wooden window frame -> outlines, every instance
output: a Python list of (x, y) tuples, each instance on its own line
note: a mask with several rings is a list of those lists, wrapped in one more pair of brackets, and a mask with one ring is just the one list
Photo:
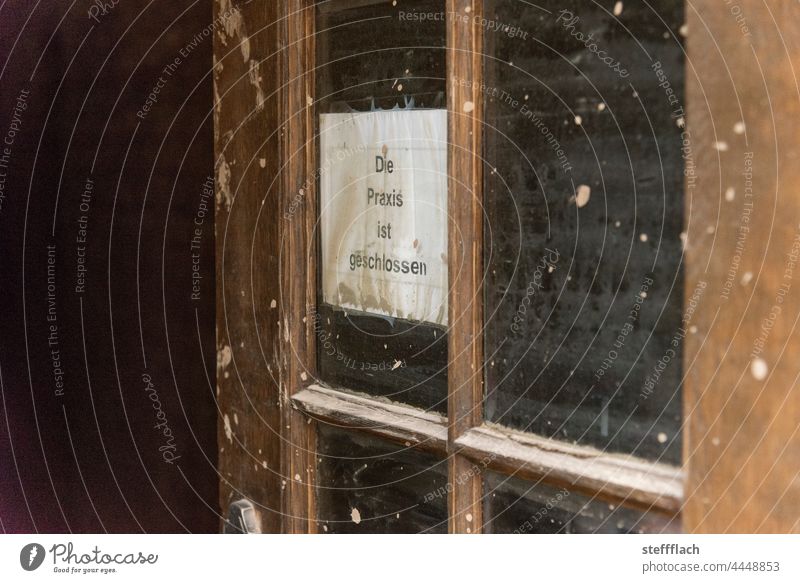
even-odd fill
[[(315, 475), (317, 421), (331, 422), (401, 443), (411, 443), (447, 457), (451, 490), (448, 501), (448, 532), (479, 533), (482, 526), (483, 477), (470, 470), (478, 463), (498, 472), (567, 487), (601, 499), (675, 516), (681, 514), (685, 531), (718, 531), (756, 522), (753, 510), (731, 516), (708, 510), (708, 499), (729, 493), (725, 483), (706, 479), (714, 472), (726, 476), (761, 467), (760, 461), (749, 458), (743, 463), (729, 454), (721, 460), (704, 421), (724, 403), (708, 386), (739, 377), (739, 368), (729, 365), (721, 372), (710, 349), (703, 351), (700, 337), (687, 337), (684, 354), (684, 467), (680, 468), (518, 432), (483, 422), (482, 208), (482, 168), (476, 153), (482, 151), (482, 35), (474, 20), (447, 19), (449, 215), (461, 226), (460, 241), (452, 228), (448, 244), (450, 283), (448, 354), (448, 417), (350, 392), (320, 385), (316, 378), (315, 335), (310, 315), (316, 303), (317, 247), (312, 235), (317, 205), (314, 185), (304, 191), (298, 208), (294, 198), (316, 169), (314, 122), (315, 6), (311, 0), (243, 4), (243, 21), (250, 26), (250, 51), (271, 90), (254, 117), (263, 125), (241, 122), (241, 109), (227, 104), (253, 100), (246, 83), (252, 64), (215, 71), (218, 113), (216, 142), (218, 197), (217, 213), (218, 369), (220, 501), (223, 511), (237, 496), (253, 499), (264, 532), (316, 533)], [(709, 111), (733, 126), (727, 93), (705, 91), (709, 80), (725, 87), (725, 72), (710, 55), (722, 37), (727, 49), (745, 55), (751, 49), (737, 45), (723, 14), (711, 0), (698, 0), (685, 8), (689, 31), (716, 30), (716, 34), (698, 34), (688, 40), (686, 107), (699, 162), (720, 170), (702, 174), (692, 192), (718, 191), (720, 175), (735, 176), (739, 169), (735, 163), (722, 161), (713, 147), (716, 139)], [(270, 263), (269, 252), (220, 237), (230, 223), (262, 233), (251, 217), (267, 191), (273, 193), (278, 218), (292, 208), (294, 220), (282, 221), (254, 240), (278, 250), (279, 264)], [(700, 280), (718, 278), (723, 266), (708, 268), (708, 255), (713, 242), (690, 231), (685, 263), (685, 290), (690, 294)], [(253, 179), (223, 161), (235, 151), (252, 158), (254, 149), (272, 148), (267, 166), (278, 178), (260, 175)], [(795, 88), (791, 59), (775, 63), (762, 58), (762, 74), (790, 98)], [(728, 346), (728, 329), (713, 326), (712, 314), (701, 314), (696, 322), (711, 329), (703, 341)], [(256, 327), (243, 323), (248, 313), (234, 304), (249, 282), (240, 272), (248, 272)], [(752, 113), (761, 107), (760, 79), (753, 79), (739, 101)], [(786, 399), (777, 381), (753, 408), (765, 413)], [(482, 14), (483, 0), (446, 0), (447, 11)], [(686, 207), (711, 221), (717, 211), (706, 201), (687, 195)], [(263, 447), (270, 472), (255, 476), (252, 451)], [(770, 132), (752, 134), (750, 150), (771, 149)], [(253, 284), (257, 278), (277, 277), (279, 298), (270, 297), (274, 289)], [(280, 128), (279, 137), (267, 143), (255, 138), (266, 127)], [(783, 51), (782, 39), (769, 38), (761, 56)], [(239, 214), (224, 202), (232, 183), (242, 209)], [(761, 180), (761, 191), (778, 190), (778, 176)], [(754, 237), (777, 227), (774, 222), (756, 224)], [(215, 56), (228, 55), (232, 49), (215, 39)], [(753, 9), (751, 27), (765, 24), (766, 16)], [(721, 422), (723, 429), (739, 422), (729, 411)], [(733, 492), (746, 495), (747, 479), (735, 483)], [(769, 268), (779, 274), (782, 257), (772, 258)], [(771, 520), (774, 531), (799, 528)], [(241, 341), (242, 347), (232, 365), (229, 351)], [(262, 70), (266, 62), (277, 63), (277, 75)], [(262, 342), (266, 340), (276, 345), (265, 358)], [(796, 178), (796, 169), (783, 172), (782, 182)], [(266, 382), (254, 380), (265, 367), (270, 371)], [(789, 436), (791, 423), (782, 425), (778, 438)], [(790, 218), (779, 219), (778, 227), (790, 231)], [(238, 411), (242, 424), (233, 427), (229, 418)], [(472, 81), (450, 87), (452, 76)], [(777, 335), (768, 344), (786, 350)], [(756, 257), (743, 260), (757, 271)], [(786, 153), (775, 154), (791, 167)], [(788, 372), (778, 379), (789, 384)], [(800, 149), (796, 136), (790, 146)], [(698, 373), (698, 359), (706, 368)]]
[[(315, 8), (306, 0), (290, 0), (285, 21), (286, 39), (283, 103), (285, 126), (282, 145), (284, 203), (291, 204), (291, 194), (304, 187), (303, 218), (287, 224), (281, 274), (285, 287), (282, 317), (294, 355), (286, 361), (286, 394), (292, 405), (284, 408), (282, 472), (286, 480), (283, 509), (286, 532), (315, 532), (314, 470), (316, 421), (323, 420), (404, 443), (415, 443), (448, 457), (448, 531), (452, 533), (480, 533), (483, 522), (483, 476), (472, 468), (481, 467), (571, 488), (606, 500), (673, 514), (679, 510), (682, 499), (682, 474), (677, 468), (506, 430), (483, 421), (484, 370), (475, 364), (483, 362), (483, 180), (480, 154), (483, 146), (482, 29), (473, 19), (447, 19), (448, 135), (448, 219), (461, 228), (449, 230), (448, 250), (449, 296), (448, 364), (448, 419), (410, 407), (346, 393), (360, 387), (324, 387), (316, 380), (315, 335), (310, 315), (316, 307), (317, 246), (313, 237), (317, 202), (316, 188), (306, 178), (313, 175), (317, 164), (314, 132)], [(470, 13), (480, 19), (483, 3), (470, 0), (445, 0), (448, 13)], [(451, 84), (451, 78), (464, 79), (465, 83)]]

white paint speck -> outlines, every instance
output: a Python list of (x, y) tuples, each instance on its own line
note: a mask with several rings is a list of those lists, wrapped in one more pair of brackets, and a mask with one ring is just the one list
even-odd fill
[(620, 16), (623, 10), (623, 2), (621, 1), (617, 1), (614, 6), (613, 10), (613, 14), (616, 16)]
[(734, 125), (733, 130), (735, 134), (740, 135), (744, 134), (745, 130), (745, 126), (744, 122), (739, 121), (741, 122), (738, 122)]
[(576, 115), (574, 118), (574, 122), (575, 124), (580, 126), (582, 123), (582, 119), (580, 115)]
[(683, 24), (680, 28), (679, 30), (679, 34), (684, 37), (688, 37), (689, 28), (687, 24)]
[(582, 184), (577, 187), (575, 198), (575, 202), (578, 208), (582, 208), (588, 204), (591, 196), (591, 189), (588, 185)]
[(745, 286), (749, 284), (753, 277), (753, 273), (749, 271), (745, 272), (744, 272), (742, 276), (740, 281), (741, 285)]
[(230, 185), (231, 174), (229, 165), (226, 161), (224, 154), (219, 154), (216, 175), (217, 190), (215, 199), (217, 207), (224, 207), (229, 212), (232, 204), (232, 195)]
[(668, 440), (668, 437), (666, 433), (662, 432), (660, 432), (657, 436), (657, 438), (658, 442), (663, 444), (664, 443)]
[(725, 192), (725, 200), (729, 202), (733, 201), (735, 198), (735, 189), (732, 187), (728, 187)]
[(277, 307), (277, 303), (275, 299), (272, 299), (270, 303), (270, 308), (273, 309)]
[(301, 372), (300, 376), (302, 381), (306, 381), (308, 377), (306, 373), (305, 372)]
[(715, 228), (712, 224), (712, 226), (708, 226), (706, 229), (706, 233), (709, 234), (714, 234), (715, 232)]
[(597, 110), (602, 112), (603, 111), (606, 109), (606, 105), (604, 102), (600, 102), (597, 106)]
[(769, 370), (767, 363), (761, 358), (754, 358), (751, 363), (751, 373), (754, 378), (759, 381), (763, 380), (767, 377)]
[(351, 510), (351, 519), (355, 524), (359, 524), (361, 521), (361, 516), (359, 511), (356, 507)]
[(642, 233), (639, 237), (641, 242), (647, 242), (648, 240), (648, 236), (646, 233)]
[(472, 522), (473, 518), (473, 516), (471, 513), (467, 513), (465, 516), (466, 521), (468, 522)]
[(296, 474), (295, 473), (294, 480), (299, 482), (301, 479), (301, 478), (300, 474)]
[(217, 358), (217, 366), (222, 369), (227, 368), (230, 364), (232, 360), (232, 351), (230, 346), (225, 345), (222, 349), (218, 351)]
[(249, 60), (249, 66), (248, 77), (252, 86), (255, 88), (255, 102), (256, 108), (260, 110), (263, 106), (266, 100), (266, 96), (261, 84), (263, 80), (259, 70), (259, 62), (256, 60)]
[(259, 160), (259, 164), (261, 168), (265, 168), (266, 166), (266, 158), (260, 158)]
[(711, 441), (712, 441), (712, 445), (717, 446), (721, 445), (720, 444), (720, 439), (717, 437), (713, 437)]
[(727, 142), (722, 141), (718, 141), (714, 143), (714, 148), (719, 151), (722, 152), (727, 152), (729, 149)]
[(471, 101), (465, 101), (462, 107), (462, 109), (465, 113), (469, 113), (473, 111), (475, 106), (473, 102)]
[(232, 443), (232, 430), (229, 417), (226, 413), (223, 417), (224, 426), (224, 430), (227, 440)]

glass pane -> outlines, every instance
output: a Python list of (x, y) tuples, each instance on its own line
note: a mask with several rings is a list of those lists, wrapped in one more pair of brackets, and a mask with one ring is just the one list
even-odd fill
[[(409, 6), (356, 0), (318, 4), (317, 22), (316, 112), (320, 136), (318, 186), (321, 194), (317, 235), (320, 242), (320, 267), (317, 311), (313, 315), (318, 345), (318, 369), (322, 380), (338, 388), (352, 389), (442, 413), (446, 412), (447, 372), (447, 272), (446, 247), (447, 237), (445, 27), (444, 20), (412, 20)], [(443, 0), (414, 3), (413, 12), (444, 10)]]
[(682, 44), (683, 2), (624, 3), (606, 2), (546, 1), (535, 6), (515, 0), (490, 0), (487, 13), (495, 22), (515, 24), (515, 35), (487, 32), (485, 170), (486, 228), (486, 419), (545, 436), (680, 464), (681, 381), (681, 347), (692, 313), (682, 322), (682, 244), (684, 163), (682, 156), (684, 65)]
[(612, 504), (561, 488), (527, 482), (517, 478), (488, 473), (485, 480), (484, 506), (485, 516), (484, 531), (488, 533), (506, 534), (625, 533), (672, 533), (681, 531), (678, 520), (655, 512), (646, 512)]
[(318, 507), (319, 531), (325, 533), (447, 533), (447, 462), (421, 450), (396, 445), (364, 434), (321, 425), (319, 432), (318, 455)]

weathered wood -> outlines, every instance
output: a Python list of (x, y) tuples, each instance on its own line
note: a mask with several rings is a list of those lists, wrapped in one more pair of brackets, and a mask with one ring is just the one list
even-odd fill
[[(674, 513), (678, 511), (682, 503), (683, 477), (680, 469), (662, 464), (647, 462), (633, 456), (605, 453), (591, 447), (579, 446), (488, 425), (483, 425), (468, 430), (454, 442), (462, 463), (453, 469), (455, 482), (465, 482), (472, 474), (480, 475), (474, 470), (487, 468), (536, 480), (543, 478), (550, 484), (567, 486), (603, 498), (634, 506)], [(292, 398), (294, 406), (310, 416), (344, 427), (365, 431), (384, 438), (441, 452), (447, 447), (447, 420), (438, 415), (407, 406), (312, 384)], [(471, 530), (480, 526), (473, 516), (465, 527)]]
[(316, 451), (316, 428), (305, 415), (291, 406), (290, 400), (316, 373), (315, 339), (311, 315), (316, 301), (315, 285), (317, 258), (313, 235), (316, 216), (316, 197), (314, 181), (307, 178), (314, 175), (315, 160), (313, 103), (314, 87), (314, 3), (308, 0), (290, 0), (282, 5), (285, 11), (282, 15), (284, 48), (281, 54), (279, 77), (282, 83), (280, 106), (282, 126), (281, 159), (284, 165), (281, 176), (281, 211), (276, 220), (281, 224), (280, 271), (281, 292), (280, 307), (282, 335), (281, 426), (282, 449), (281, 470), (285, 482), (283, 492), (283, 531), (287, 533), (316, 533), (315, 487)]
[(311, 385), (291, 398), (295, 407), (314, 418), (321, 419), (340, 426), (361, 430), (408, 445), (413, 445), (442, 452), (446, 451), (447, 439), (447, 420), (442, 416), (411, 407), (397, 404), (378, 398), (357, 395), (316, 385)]
[(230, 503), (242, 497), (253, 501), (263, 532), (280, 532), (280, 504), (279, 443), (280, 413), (278, 405), (279, 335), (277, 311), (269, 305), (279, 297), (277, 252), (279, 240), (278, 197), (274, 178), (280, 166), (278, 147), (278, 103), (273, 93), (277, 88), (277, 79), (268, 73), (277, 67), (277, 5), (273, 2), (233, 4), (227, 0), (214, 2), (214, 60), (214, 123), (216, 170), (216, 211), (217, 399), (219, 411), (218, 433), (221, 519), (226, 516)]
[(683, 476), (680, 469), (662, 464), (647, 462), (635, 457), (621, 454), (608, 454), (587, 446), (575, 446), (555, 440), (538, 437), (532, 434), (503, 429), (496, 426), (485, 425), (468, 430), (454, 444), (461, 449), (461, 453), (494, 470), (532, 480), (542, 479), (547, 483), (572, 489), (628, 505), (675, 513), (681, 508), (683, 490)]
[[(346, 3), (346, 8), (348, 9), (371, 6), (385, 3), (387, 0), (348, 0)], [(317, 10), (320, 14), (330, 13), (342, 8), (342, 2), (330, 1), (326, 2), (323, 2), (318, 5)]]
[[(481, 286), (483, 271), (482, 243), (483, 235), (482, 188), (482, 165), (478, 153), (482, 151), (483, 98), (480, 89), (482, 74), (482, 30), (478, 24), (484, 3), (470, 0), (446, 0), (447, 13), (472, 14), (472, 19), (448, 18), (447, 49), (449, 131), (448, 175), (449, 189), (448, 213), (449, 217), (448, 266), (449, 275), (448, 394), (449, 439), (451, 443), (466, 431), (482, 423), (483, 375), (483, 300)], [(452, 487), (449, 497), (449, 531), (455, 533), (479, 533), (482, 522), (481, 476), (468, 471), (472, 464), (454, 452), (450, 452), (449, 474)]]
[(740, 0), (734, 10), (711, 0), (703, 0), (688, 5), (687, 126), (693, 175), (686, 182), (687, 204), (686, 298), (703, 282), (708, 286), (695, 313), (696, 333), (687, 335), (685, 357), (685, 416), (688, 423), (684, 452), (687, 478), (684, 526), (691, 532), (798, 532), (800, 445), (800, 390), (798, 386), (800, 283), (795, 280), (800, 230), (800, 122), (800, 94), (796, 72), (800, 64), (800, 24), (795, 3)]

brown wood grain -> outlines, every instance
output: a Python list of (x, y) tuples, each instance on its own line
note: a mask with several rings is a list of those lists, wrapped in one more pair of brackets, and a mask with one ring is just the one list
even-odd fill
[[(483, 237), (482, 168), (478, 154), (482, 149), (483, 100), (479, 89), (482, 76), (482, 30), (474, 21), (480, 18), (483, 3), (470, 0), (447, 0), (446, 7), (448, 13), (473, 14), (469, 20), (449, 18), (447, 32), (447, 54), (449, 133), (448, 176), (449, 201), (448, 206), (449, 221), (448, 262), (449, 277), (448, 396), (449, 439), (452, 444), (463, 432), (482, 423), (483, 375), (483, 309), (482, 285), (483, 271), (482, 242)], [(482, 522), (482, 477), (469, 471), (473, 463), (451, 450), (449, 461), (449, 474), (452, 487), (449, 497), (449, 531), (456, 533), (479, 533)]]
[(284, 47), (279, 78), (282, 82), (280, 106), (282, 126), (281, 159), (284, 165), (282, 172), (281, 212), (278, 221), (281, 225), (281, 256), (280, 260), (282, 349), (282, 447), (281, 466), (285, 481), (283, 492), (283, 531), (287, 533), (312, 533), (317, 531), (315, 495), (316, 457), (316, 427), (312, 420), (291, 405), (291, 398), (314, 378), (316, 368), (315, 339), (311, 315), (316, 301), (316, 252), (313, 233), (316, 216), (315, 182), (308, 178), (314, 175), (315, 159), (313, 110), (314, 80), (314, 3), (308, 0), (288, 0), (283, 6)]
[[(800, 532), (800, 456), (798, 371), (800, 287), (797, 268), (787, 276), (786, 270), (800, 231), (800, 93), (797, 88), (800, 65), (800, 25), (796, 3), (785, 1), (764, 3), (754, 0), (739, 0), (740, 20), (726, 5), (710, 0), (687, 3), (688, 43), (687, 85), (688, 125), (697, 177), (693, 188), (691, 177), (686, 184), (687, 245), (686, 260), (686, 298), (704, 281), (708, 286), (695, 315), (696, 333), (687, 335), (685, 358), (685, 415), (687, 422), (684, 456), (687, 477), (684, 525), (691, 532)], [(744, 174), (747, 156), (752, 156), (752, 193), (747, 194)], [(735, 198), (724, 196), (731, 188)]]
[[(271, 301), (279, 299), (277, 249), (279, 239), (278, 222), (274, 220), (279, 208), (278, 191), (273, 179), (279, 169), (278, 128), (278, 103), (270, 88), (276, 89), (274, 75), (278, 40), (276, 3), (252, 2), (238, 5), (241, 27), (219, 26), (214, 38), (214, 118), (216, 173), (217, 398), (219, 413), (218, 427), (220, 498), (220, 515), (226, 516), (230, 502), (245, 497), (254, 503), (263, 532), (279, 532), (281, 527), (279, 447), (280, 413), (278, 399), (279, 333), (277, 310), (270, 307)], [(214, 2), (214, 21), (233, 8), (229, 2)], [(259, 90), (250, 80), (252, 66), (261, 77), (264, 101), (259, 103)], [(219, 22), (234, 22), (233, 17)]]

